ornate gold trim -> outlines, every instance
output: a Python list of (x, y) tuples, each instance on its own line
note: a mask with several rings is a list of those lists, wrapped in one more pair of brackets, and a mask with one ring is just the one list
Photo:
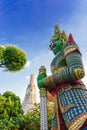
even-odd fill
[(68, 129), (69, 130), (79, 130), (82, 126), (86, 120), (87, 118), (87, 112), (86, 112), (82, 114), (74, 120), (73, 119), (72, 123), (69, 124)]
[(65, 56), (69, 53), (74, 51), (79, 48), (75, 46), (70, 46), (68, 47), (64, 50), (64, 54)]

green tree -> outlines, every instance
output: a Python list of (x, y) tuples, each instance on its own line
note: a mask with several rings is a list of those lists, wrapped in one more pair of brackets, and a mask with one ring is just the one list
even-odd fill
[(4, 60), (3, 59), (3, 53), (5, 48), (3, 47), (5, 46), (0, 46), (0, 61)]
[(22, 115), (23, 115), (23, 111), (21, 103), (20, 98), (14, 94), (14, 93), (10, 91), (6, 91), (3, 95), (3, 97), (7, 98), (6, 99), (6, 101), (7, 109), (6, 107), (9, 117), (16, 117)]
[[(24, 115), (23, 112), (20, 101), (18, 96), (17, 96), (12, 92), (8, 91), (6, 92), (2, 95), (0, 97), (1, 97), (0, 100), (0, 127), (1, 130), (40, 130), (40, 104), (35, 104), (35, 106), (28, 114)], [(53, 106), (54, 106), (52, 102), (51, 104), (48, 100), (47, 104), (48, 106), (48, 128), (49, 130), (51, 129), (51, 125), (53, 114)], [(19, 102), (19, 103), (17, 102), (18, 100)]]
[(4, 96), (0, 95), (0, 119), (7, 117), (6, 118), (9, 116), (7, 111), (8, 109), (7, 110), (8, 106), (6, 100), (6, 98)]
[(26, 61), (26, 56), (24, 52), (18, 48), (14, 46), (5, 46), (7, 47), (0, 46), (0, 67), (6, 68), (4, 69), (7, 71), (11, 71), (15, 72), (20, 70), (24, 68), (24, 64), (25, 66), (27, 59)]
[[(21, 102), (19, 97), (14, 94), (14, 93), (10, 91), (6, 91), (6, 92), (2, 94), (4, 95), (0, 95), (0, 130), (15, 130), (19, 129), (20, 126), (21, 128), (24, 119), (25, 119), (25, 116), (22, 114), (24, 113), (22, 107)], [(21, 121), (22, 123), (20, 123)]]
[(19, 125), (11, 118), (4, 118), (0, 120), (0, 130), (17, 130), (18, 127), (19, 129)]

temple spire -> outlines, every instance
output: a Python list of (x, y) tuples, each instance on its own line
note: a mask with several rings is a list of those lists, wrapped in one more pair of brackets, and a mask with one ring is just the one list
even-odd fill
[(33, 72), (30, 77), (30, 83), (31, 85), (35, 84), (35, 80)]

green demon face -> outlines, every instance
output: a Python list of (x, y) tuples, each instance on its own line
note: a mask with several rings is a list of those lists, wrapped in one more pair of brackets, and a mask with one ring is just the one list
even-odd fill
[(65, 44), (65, 40), (64, 42), (63, 40), (58, 37), (60, 36), (54, 36), (56, 37), (52, 37), (50, 42), (51, 44), (50, 43), (50, 48), (53, 52), (56, 56), (62, 49)]

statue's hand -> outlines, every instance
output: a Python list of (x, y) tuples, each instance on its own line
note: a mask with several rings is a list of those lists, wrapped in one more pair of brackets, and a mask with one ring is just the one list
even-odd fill
[(45, 86), (45, 78), (47, 75), (46, 74), (46, 70), (44, 66), (41, 66), (40, 70), (39, 68), (39, 73), (37, 79), (38, 88), (41, 89), (39, 88), (44, 88)]
[(38, 88), (40, 89), (45, 87), (45, 82), (44, 84), (45, 78), (44, 78), (40, 80), (37, 79)]

